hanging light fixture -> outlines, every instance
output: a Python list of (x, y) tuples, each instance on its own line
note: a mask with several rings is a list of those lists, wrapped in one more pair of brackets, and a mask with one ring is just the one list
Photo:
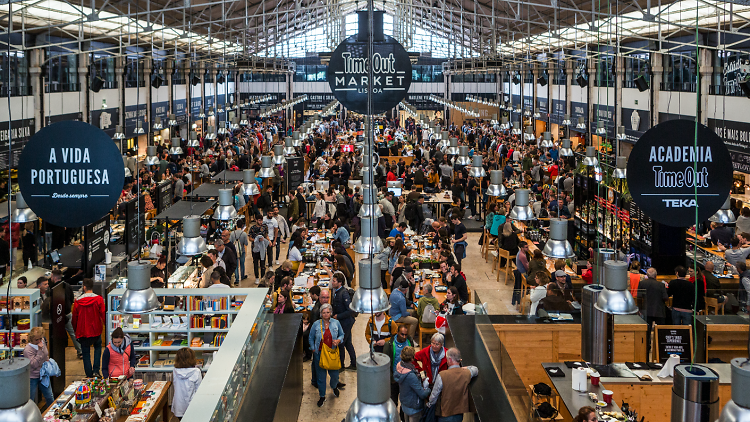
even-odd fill
[(143, 127), (142, 128), (142, 123), (140, 120), (136, 122), (136, 128), (134, 133), (137, 135), (140, 135), (145, 133)]
[(155, 117), (153, 127), (153, 131), (159, 131), (163, 129), (161, 118), (161, 117), (156, 116), (158, 117)]
[[(303, 145), (302, 139), (301, 135), (299, 131), (296, 131), (292, 132), (292, 139), (291, 137), (293, 147), (302, 147)], [(309, 129), (309, 125), (305, 130), (305, 131)]]
[(220, 122), (219, 120), (218, 134), (223, 135), (227, 134), (228, 132), (226, 126), (226, 121), (222, 120)]
[(627, 138), (626, 134), (625, 133), (625, 127), (623, 126), (618, 126), (617, 128), (617, 132), (616, 139), (619, 140), (626, 140)]
[(202, 105), (198, 116), (200, 120), (201, 119), (204, 119), (206, 116), (204, 112), (203, 106)]
[(444, 153), (447, 155), (458, 155), (460, 151), (459, 152), (458, 143), (458, 139), (454, 137), (455, 138), (450, 138), (449, 143), (450, 141), (450, 146), (446, 149)]
[(258, 186), (257, 180), (255, 180), (255, 170), (242, 170), (242, 187), (239, 192), (248, 196), (260, 195), (260, 190)]
[(235, 130), (239, 129), (239, 118), (235, 117), (232, 120), (232, 121), (229, 126), (230, 131), (231, 130)]
[(586, 129), (586, 126), (584, 117), (580, 116), (582, 117), (578, 117), (578, 122), (575, 127), (577, 129)]
[(530, 189), (515, 189), (515, 205), (510, 212), (508, 218), (515, 220), (522, 221), (536, 220), (536, 216), (534, 214), (532, 209), (529, 205), (529, 199)]
[(212, 106), (210, 107), (209, 108), (208, 116), (210, 117), (215, 115), (214, 111), (214, 107)]
[(344, 422), (397, 422), (399, 419), (397, 407), (390, 398), (390, 359), (385, 353), (364, 353), (357, 357), (357, 397), (347, 412)]
[(257, 177), (263, 178), (267, 178), (274, 177), (274, 173), (272, 168), (273, 166), (273, 156), (261, 156), (261, 169)]
[(527, 144), (535, 140), (535, 136), (534, 135), (532, 126), (527, 126), (525, 130), (524, 136), (524, 140), (525, 140)]
[(0, 382), (7, 387), (0, 399), (0, 419), (4, 421), (13, 422), (42, 422), (43, 419), (38, 406), (30, 398), (30, 374), (31, 368), (29, 359), (22, 356), (0, 361)]
[(553, 144), (551, 132), (545, 131), (547, 132), (543, 132), (542, 140), (539, 147), (549, 149), (554, 147), (554, 142)]
[(502, 118), (502, 122), (500, 125), (500, 129), (503, 130), (507, 130), (511, 128), (508, 117), (504, 116)]
[(178, 137), (173, 137), (172, 140), (172, 146), (169, 151), (170, 156), (171, 155), (182, 155), (183, 151), (181, 147), (181, 139)]
[(586, 156), (582, 162), (583, 165), (589, 167), (597, 167), (599, 164), (598, 160), (596, 156), (596, 148), (593, 146), (587, 146), (586, 149)]
[(495, 197), (507, 197), (507, 191), (503, 183), (503, 175), (502, 170), (490, 170), (490, 183), (487, 189), (487, 195)]
[(159, 301), (150, 283), (151, 271), (151, 264), (147, 261), (129, 261), (127, 275), (128, 277), (127, 288), (122, 296), (118, 309), (119, 312), (127, 314), (140, 314), (152, 312), (159, 308)]
[(526, 107), (523, 114), (524, 114), (525, 117), (531, 117), (532, 115), (532, 114), (529, 108), (527, 107)]
[(361, 235), (351, 248), (356, 252), (362, 254), (375, 254), (380, 253), (383, 249), (383, 244), (381, 238), (378, 236), (377, 231), (378, 224), (376, 219), (370, 218), (360, 218)]
[(389, 299), (381, 284), (380, 275), (380, 260), (373, 258), (367, 258), (358, 260), (359, 278), (358, 287), (351, 301), (350, 308), (356, 312), (368, 314), (387, 311), (390, 307)]
[(471, 160), (468, 155), (469, 151), (469, 147), (467, 146), (460, 146), (459, 149), (459, 154), (455, 161), (455, 164), (461, 166), (465, 166), (471, 164)]
[(574, 156), (574, 152), (571, 148), (571, 143), (570, 139), (563, 139), (562, 142), (562, 147), (559, 151), (559, 156), (564, 157), (570, 157)]
[(218, 192), (219, 205), (214, 212), (213, 217), (215, 220), (224, 221), (232, 221), (238, 218), (238, 214), (234, 206), (233, 193), (232, 189), (219, 189)]
[(439, 142), (438, 143), (437, 147), (442, 150), (450, 146), (449, 136), (449, 132), (447, 131), (441, 131), (441, 138)]
[(539, 109), (535, 109), (535, 110), (533, 114), (533, 118), (538, 119), (542, 118), (541, 117), (541, 115), (539, 111), (537, 110)]
[(278, 145), (274, 145), (273, 150), (274, 154), (273, 159), (273, 163), (276, 165), (282, 165), (287, 162), (284, 156), (284, 146), (280, 144), (276, 144)]
[(11, 221), (14, 223), (21, 223), (21, 224), (29, 222), (37, 221), (38, 219), (37, 215), (29, 208), (23, 197), (20, 191), (16, 193), (15, 203), (16, 201), (15, 207), (12, 211), (11, 216)]
[(178, 123), (177, 123), (176, 119), (175, 114), (170, 114), (169, 116), (168, 125), (171, 126), (177, 126)]
[[(214, 126), (208, 126), (207, 129), (204, 139), (209, 140), (215, 140), (217, 137), (216, 133), (215, 128)], [(196, 136), (196, 141), (197, 139), (197, 134)]]
[(247, 118), (247, 114), (245, 113), (243, 113), (242, 116), (242, 120), (240, 120), (239, 125), (245, 127), (243, 126), (247, 126), (249, 123)]
[(542, 254), (548, 258), (563, 259), (568, 259), (574, 257), (575, 253), (571, 245), (567, 239), (567, 230), (568, 222), (566, 219), (552, 218), (548, 221), (550, 222), (549, 231), (549, 239), (545, 244)]
[(717, 422), (731, 422), (750, 421), (750, 394), (746, 394), (750, 389), (750, 366), (745, 358), (735, 358), (730, 361), (731, 367), (731, 399), (725, 405)]
[(522, 124), (520, 118), (519, 120), (513, 123), (513, 126), (511, 131), (511, 135), (521, 135), (522, 131)]
[(200, 234), (200, 229), (201, 221), (200, 216), (187, 216), (183, 218), (183, 233), (182, 238), (177, 245), (177, 254), (185, 256), (194, 256), (204, 254), (208, 249), (204, 239)]
[(296, 155), (296, 151), (294, 146), (293, 145), (293, 141), (292, 137), (285, 137), (284, 142), (285, 140), (285, 144), (283, 150), (283, 154), (286, 156), (291, 156)]
[(628, 264), (623, 261), (617, 261), (609, 260), (604, 262), (604, 288), (598, 296), (595, 306), (596, 309), (602, 312), (615, 315), (627, 315), (637, 313), (638, 309), (629, 289), (629, 277), (627, 271)]
[(119, 140), (125, 139), (125, 135), (123, 131), (123, 126), (121, 125), (116, 125), (115, 133), (112, 139)]
[(483, 166), (483, 160), (481, 155), (475, 154), (472, 158), (472, 165), (469, 171), (469, 175), (470, 175), (476, 178), (486, 177), (486, 172)]
[(597, 124), (596, 134), (602, 136), (606, 136), (607, 133), (604, 121), (598, 121)]
[(616, 179), (627, 179), (627, 170), (626, 157), (622, 156), (618, 156), (616, 159), (616, 167), (613, 172), (612, 177)]
[(567, 126), (573, 125), (569, 114), (565, 114), (563, 120), (561, 124)]
[(709, 221), (718, 223), (729, 224), (736, 223), (736, 218), (731, 210), (730, 197), (728, 196), (725, 202), (720, 209), (716, 211), (714, 215), (709, 218)]
[[(191, 131), (189, 135), (189, 138), (187, 142), (187, 146), (189, 147), (196, 148), (200, 147), (200, 142), (198, 141), (198, 137), (196, 132), (195, 131)], [(208, 136), (206, 136), (206, 139), (208, 139)]]
[(147, 151), (147, 155), (144, 161), (145, 166), (146, 165), (159, 165), (160, 161), (159, 157), (157, 155), (157, 147), (152, 145), (153, 146), (147, 146), (146, 151)]
[(382, 216), (383, 214), (377, 201), (377, 192), (373, 185), (363, 184), (361, 191), (363, 195), (363, 204), (360, 208), (358, 216), (363, 219), (368, 218), (376, 219)]

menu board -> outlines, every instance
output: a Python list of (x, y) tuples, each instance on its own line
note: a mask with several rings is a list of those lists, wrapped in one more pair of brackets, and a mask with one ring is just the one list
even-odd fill
[(655, 331), (657, 354), (660, 363), (664, 363), (673, 354), (680, 355), (680, 363), (690, 362), (692, 355), (692, 330), (690, 325), (678, 326), (657, 326)]
[(110, 220), (108, 214), (95, 222), (85, 226), (84, 237), (84, 256), (82, 264), (85, 277), (92, 277), (95, 265), (102, 262), (105, 257), (105, 250), (109, 244), (110, 236)]
[(156, 191), (157, 192), (156, 196), (157, 204), (156, 203), (157, 210), (157, 214), (162, 212), (172, 205), (172, 185), (170, 181), (164, 181), (157, 186)]
[(287, 158), (287, 191), (291, 193), (295, 191), (297, 187), (303, 183), (304, 175), (304, 163), (303, 158), (299, 157), (295, 157), (293, 158)]
[[(144, 197), (140, 196), (140, 204), (138, 204), (138, 198), (133, 199), (126, 204), (125, 213), (125, 226), (126, 254), (131, 255), (138, 250), (139, 244), (139, 230), (140, 232), (140, 237), (143, 238), (145, 231), (145, 213), (144, 215), (145, 206)], [(139, 218), (140, 220), (140, 228), (139, 225)]]

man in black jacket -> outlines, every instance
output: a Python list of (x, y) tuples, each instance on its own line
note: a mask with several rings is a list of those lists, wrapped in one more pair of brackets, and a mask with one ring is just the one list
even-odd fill
[[(223, 230), (221, 234), (221, 238), (226, 249), (233, 254), (234, 258), (234, 266), (225, 260), (225, 263), (227, 267), (227, 273), (230, 278), (235, 274), (235, 285), (239, 285), (239, 273), (236, 273), (240, 263), (239, 260), (239, 254), (236, 247), (234, 243), (230, 241), (231, 232), (227, 230)], [(228, 270), (233, 269), (231, 273)], [(227, 252), (222, 255), (226, 256)]]
[(307, 202), (303, 194), (304, 189), (301, 185), (297, 187), (296, 197), (298, 202), (300, 219), (301, 218), (306, 218), (307, 216)]
[(265, 212), (273, 207), (273, 202), (272, 195), (273, 189), (270, 185), (257, 201), (256, 204), (257, 207), (260, 212)]
[(341, 352), (340, 355), (342, 369), (356, 370), (356, 356), (352, 341), (352, 328), (355, 322), (355, 317), (349, 306), (351, 302), (351, 298), (348, 291), (344, 286), (346, 282), (344, 274), (340, 272), (335, 272), (331, 278), (333, 318), (338, 320), (341, 325), (345, 335), (344, 340), (344, 347), (350, 358), (350, 366), (346, 367), (344, 366), (345, 353)]

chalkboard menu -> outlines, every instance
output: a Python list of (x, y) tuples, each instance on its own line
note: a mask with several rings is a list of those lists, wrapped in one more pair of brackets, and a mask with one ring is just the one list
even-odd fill
[(692, 354), (692, 333), (690, 324), (683, 326), (656, 326), (656, 345), (659, 362), (664, 363), (673, 354), (680, 355), (680, 363), (690, 362)]
[[(138, 197), (128, 202), (126, 206), (125, 217), (125, 228), (126, 252), (129, 256), (138, 250), (139, 244), (139, 230), (142, 238), (144, 238), (145, 228), (145, 216), (144, 212), (145, 208), (144, 196), (140, 196), (140, 206), (138, 206)], [(140, 220), (140, 229), (139, 226), (139, 218)]]
[(84, 239), (84, 257), (82, 265), (85, 277), (92, 277), (94, 266), (104, 261), (105, 255), (105, 250), (109, 244), (110, 236), (110, 221), (108, 213), (99, 220), (89, 225), (85, 226)]
[(157, 213), (160, 213), (172, 205), (172, 185), (170, 181), (165, 181), (157, 185), (156, 192), (156, 201)]
[(293, 158), (287, 158), (287, 170), (286, 174), (287, 184), (287, 192), (294, 192), (298, 186), (302, 185), (304, 178), (304, 163), (303, 158), (299, 157), (295, 157)]

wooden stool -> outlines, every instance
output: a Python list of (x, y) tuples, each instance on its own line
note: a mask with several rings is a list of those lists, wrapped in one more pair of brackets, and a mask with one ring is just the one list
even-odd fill
[(437, 332), (436, 328), (426, 328), (419, 326), (418, 325), (419, 337), (419, 346), (421, 350), (423, 347), (423, 336), (427, 334), (432, 335), (436, 333), (438, 333)]
[(521, 297), (519, 313), (522, 315), (526, 315), (530, 309), (531, 303), (530, 296), (526, 295)]
[[(508, 251), (498, 247), (497, 252), (497, 269), (498, 271), (496, 280), (498, 283), (501, 271), (505, 273), (505, 285), (509, 284), (510, 279), (513, 273), (512, 260), (515, 259), (516, 255), (511, 256)], [(501, 258), (506, 258), (506, 266), (501, 266)]]
[(705, 314), (710, 316), (710, 311), (713, 310), (715, 315), (720, 315), (718, 314), (724, 315), (724, 303), (718, 303), (718, 298), (705, 297)]
[(483, 228), (483, 240), (480, 251), (483, 258), (485, 258), (485, 262), (487, 262), (488, 253), (489, 241), (489, 231), (485, 228)]
[(413, 184), (413, 190), (417, 191), (418, 192), (422, 192), (424, 188), (424, 185), (419, 185), (415, 184), (414, 186)]

